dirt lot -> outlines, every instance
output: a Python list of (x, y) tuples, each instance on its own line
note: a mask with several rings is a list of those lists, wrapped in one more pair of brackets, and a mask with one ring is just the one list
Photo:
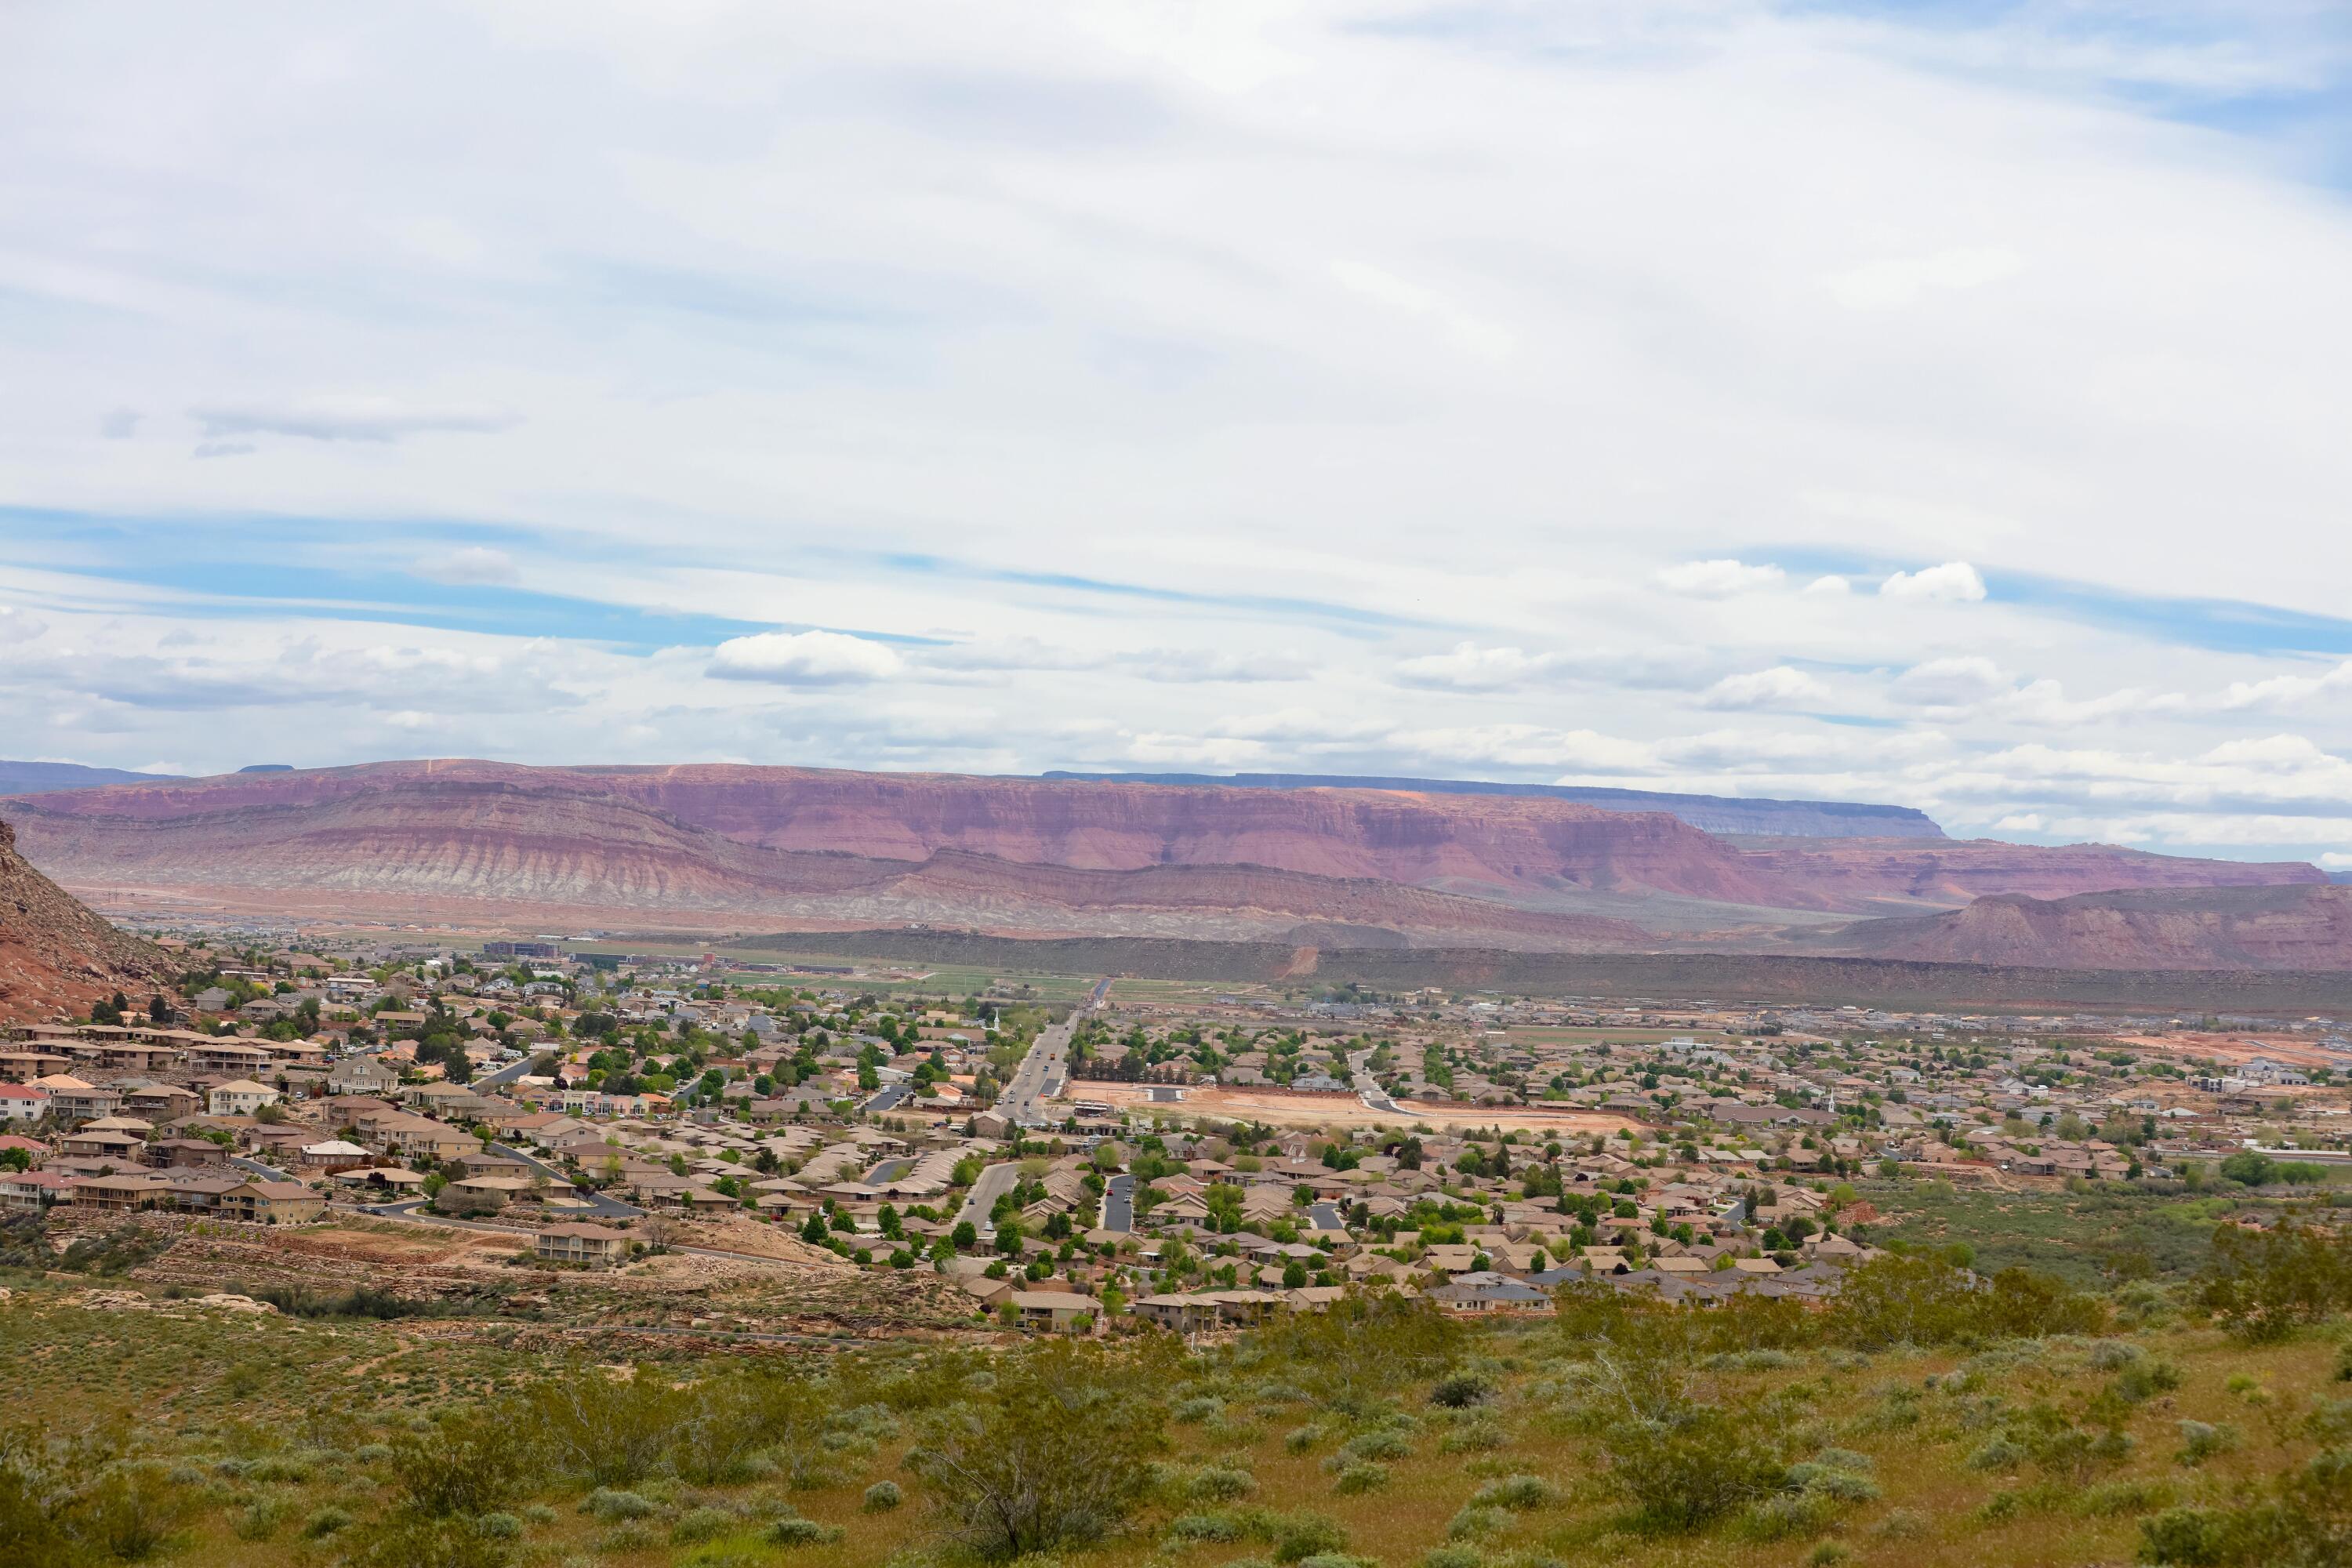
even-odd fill
[(2120, 1036), (2116, 1042), (2118, 1046), (2168, 1058), (2207, 1057), (2229, 1064), (2239, 1064), (2258, 1056), (2303, 1068), (2328, 1066), (2341, 1068), (2350, 1065), (2341, 1057), (2321, 1049), (2313, 1036), (2292, 1034), (2214, 1034), (2181, 1032), (2157, 1036)]
[(1636, 1124), (1615, 1115), (1585, 1110), (1401, 1102), (1399, 1114), (1373, 1111), (1353, 1094), (1293, 1092), (1278, 1089), (1218, 1087), (1185, 1089), (1181, 1101), (1150, 1101), (1146, 1086), (1089, 1080), (1071, 1085), (1071, 1098), (1100, 1100), (1125, 1109), (1156, 1109), (1175, 1113), (1256, 1121), (1276, 1126), (1349, 1128), (1423, 1124), (1434, 1128), (1490, 1127), (1558, 1134), (1607, 1134)]

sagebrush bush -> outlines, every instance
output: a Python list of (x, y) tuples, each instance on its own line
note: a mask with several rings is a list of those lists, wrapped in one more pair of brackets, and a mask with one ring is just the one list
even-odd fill
[(612, 1521), (642, 1519), (658, 1511), (657, 1505), (649, 1499), (635, 1491), (600, 1487), (591, 1491), (580, 1504), (580, 1510), (602, 1521)]
[(1480, 1488), (1470, 1500), (1473, 1506), (1497, 1507), (1516, 1511), (1525, 1511), (1541, 1508), (1558, 1500), (1558, 1489), (1548, 1480), (1532, 1475), (1516, 1475), (1492, 1481)]
[(877, 1482), (866, 1489), (861, 1502), (863, 1511), (873, 1513), (891, 1510), (900, 1506), (903, 1500), (901, 1489), (895, 1481), (886, 1479)]
[(672, 1523), (670, 1538), (673, 1544), (688, 1545), (710, 1541), (729, 1532), (737, 1522), (735, 1515), (724, 1509), (705, 1506), (690, 1509)]

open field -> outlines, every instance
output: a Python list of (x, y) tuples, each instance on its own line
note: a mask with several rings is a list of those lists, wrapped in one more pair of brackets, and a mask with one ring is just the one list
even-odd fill
[(1728, 1037), (1717, 1030), (1593, 1026), (1511, 1026), (1506, 1032), (1512, 1044), (1543, 1047), (1577, 1047), (1606, 1043), (1652, 1045), (1671, 1039), (1690, 1039), (1707, 1044), (1722, 1043)]
[(2303, 1068), (2330, 1067), (2342, 1070), (2352, 1066), (2352, 1057), (2323, 1048), (2312, 1035), (2277, 1032), (2173, 1032), (2161, 1035), (2123, 1035), (2113, 1043), (2167, 1058), (2207, 1058), (2235, 1067), (2260, 1056)]
[(1613, 1114), (1539, 1107), (1490, 1107), (1403, 1101), (1398, 1113), (1374, 1111), (1352, 1093), (1295, 1092), (1277, 1089), (1214, 1086), (1183, 1089), (1181, 1101), (1153, 1101), (1147, 1085), (1085, 1080), (1072, 1083), (1067, 1098), (1095, 1100), (1129, 1110), (1157, 1110), (1180, 1116), (1200, 1116), (1286, 1127), (1359, 1128), (1426, 1126), (1445, 1130), (1499, 1127), (1503, 1130), (1566, 1135), (1611, 1134), (1637, 1124)]

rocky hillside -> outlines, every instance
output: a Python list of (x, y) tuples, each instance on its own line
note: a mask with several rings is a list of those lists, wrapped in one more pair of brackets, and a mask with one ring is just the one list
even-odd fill
[(128, 993), (148, 993), (171, 972), (167, 957), (161, 950), (120, 931), (68, 895), (16, 853), (14, 828), (0, 819), (0, 1022), (43, 1021), (59, 1014), (85, 1012), (91, 1002), (121, 989)]
[(2053, 900), (2005, 893), (1983, 898), (1948, 914), (1866, 921), (1819, 936), (1820, 945), (1840, 952), (1927, 962), (2119, 970), (2226, 969), (2316, 971), (2352, 969), (2352, 887), (2282, 886), (2252, 888), (2152, 889), (2093, 893)]

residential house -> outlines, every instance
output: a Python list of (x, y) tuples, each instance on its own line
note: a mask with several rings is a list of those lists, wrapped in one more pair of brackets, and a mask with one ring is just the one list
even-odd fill
[(0, 1123), (36, 1121), (48, 1113), (51, 1096), (47, 1089), (16, 1082), (0, 1082)]
[(207, 1097), (207, 1111), (214, 1116), (249, 1116), (264, 1106), (277, 1104), (280, 1097), (276, 1090), (257, 1082), (240, 1079), (219, 1084), (212, 1089)]
[(544, 1260), (595, 1266), (609, 1265), (625, 1257), (629, 1239), (619, 1230), (587, 1223), (567, 1223), (548, 1226), (539, 1231), (535, 1243), (535, 1255)]

